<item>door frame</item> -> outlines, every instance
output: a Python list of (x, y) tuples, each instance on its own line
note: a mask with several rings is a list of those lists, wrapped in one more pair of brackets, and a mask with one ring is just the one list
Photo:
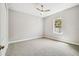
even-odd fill
[(1, 21), (0, 19), (0, 28), (1, 26), (0, 31), (0, 35), (1, 33), (0, 38), (1, 40), (0, 45), (4, 46), (4, 49), (1, 50), (0, 53), (1, 56), (5, 56), (8, 46), (8, 8), (6, 3), (0, 3), (1, 12), (0, 10), (1, 13), (0, 16)]

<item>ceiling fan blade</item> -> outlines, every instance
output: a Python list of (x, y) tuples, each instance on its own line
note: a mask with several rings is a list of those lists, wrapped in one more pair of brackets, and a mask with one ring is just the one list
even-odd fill
[(47, 10), (43, 10), (43, 12), (46, 12), (51, 11), (49, 9)]
[(42, 12), (46, 12), (51, 11), (49, 9), (45, 10), (42, 10), (38, 8), (35, 8), (38, 10)]

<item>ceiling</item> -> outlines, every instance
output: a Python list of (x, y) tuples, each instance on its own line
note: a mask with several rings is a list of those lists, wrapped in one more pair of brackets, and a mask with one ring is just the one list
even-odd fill
[[(51, 15), (57, 12), (61, 11), (65, 9), (70, 8), (76, 5), (78, 5), (78, 3), (7, 3), (8, 8), (13, 10), (22, 12), (30, 14), (35, 16), (44, 17)], [(44, 12), (43, 16), (42, 14), (41, 16), (40, 11), (39, 11), (35, 8), (40, 8), (40, 6), (41, 4), (45, 6), (45, 8), (46, 8), (51, 10), (48, 12)]]

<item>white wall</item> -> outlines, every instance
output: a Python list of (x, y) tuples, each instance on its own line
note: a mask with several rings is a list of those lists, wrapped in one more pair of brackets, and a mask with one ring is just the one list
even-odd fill
[(41, 18), (34, 16), (24, 13), (12, 10), (9, 10), (9, 40), (10, 42), (13, 41), (21, 40), (26, 39), (26, 40), (31, 39), (42, 37), (43, 31), (43, 20)]
[[(67, 42), (75, 44), (79, 44), (79, 35), (78, 37), (79, 33), (79, 25), (78, 27), (79, 23), (77, 22), (79, 22), (78, 18), (79, 20), (79, 6), (75, 6), (77, 7), (73, 7), (60, 12), (54, 14), (43, 19), (38, 17), (34, 16), (24, 13), (16, 11), (10, 10), (9, 11), (9, 40), (10, 42), (13, 41), (21, 40), (26, 39), (26, 40), (36, 38), (42, 37), (42, 34), (45, 38), (46, 37), (54, 39), (61, 41)], [(63, 24), (64, 22), (63, 27), (63, 34), (61, 35), (54, 33), (53, 32), (53, 20), (57, 18), (58, 17), (59, 17), (60, 15), (63, 20)]]
[[(67, 42), (75, 44), (78, 44), (79, 46), (79, 4), (78, 6), (64, 10), (64, 11), (54, 14), (48, 17), (44, 18), (45, 26), (44, 32), (44, 36), (50, 38), (55, 39), (61, 41)], [(61, 35), (54, 33), (53, 32), (53, 20), (57, 18), (58, 17), (59, 17), (60, 15), (63, 20), (63, 34)]]

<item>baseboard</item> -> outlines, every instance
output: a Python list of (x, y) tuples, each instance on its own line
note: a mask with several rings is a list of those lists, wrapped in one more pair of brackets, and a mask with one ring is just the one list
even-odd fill
[(14, 41), (7, 42), (9, 43), (7, 44), (11, 44), (24, 41), (31, 40), (39, 38), (42, 38), (42, 36), (38, 36), (36, 37), (30, 38), (22, 39)]
[[(53, 38), (49, 36), (44, 36), (44, 38), (52, 39), (53, 40), (65, 43), (69, 44), (78, 45), (79, 45), (79, 44), (75, 43), (76, 42), (72, 42), (61, 40), (57, 40), (57, 38), (53, 37)], [(24, 39), (13, 41), (8, 42), (8, 44), (11, 44), (24, 41), (31, 40), (39, 38), (42, 38), (42, 36), (38, 36), (36, 37), (25, 39)]]
[(45, 36), (45, 38), (51, 39), (57, 41), (65, 43), (74, 45), (78, 45), (79, 47), (79, 44), (75, 43), (76, 42), (72, 42), (61, 40), (56, 40), (58, 39), (54, 37), (52, 38), (48, 36)]

